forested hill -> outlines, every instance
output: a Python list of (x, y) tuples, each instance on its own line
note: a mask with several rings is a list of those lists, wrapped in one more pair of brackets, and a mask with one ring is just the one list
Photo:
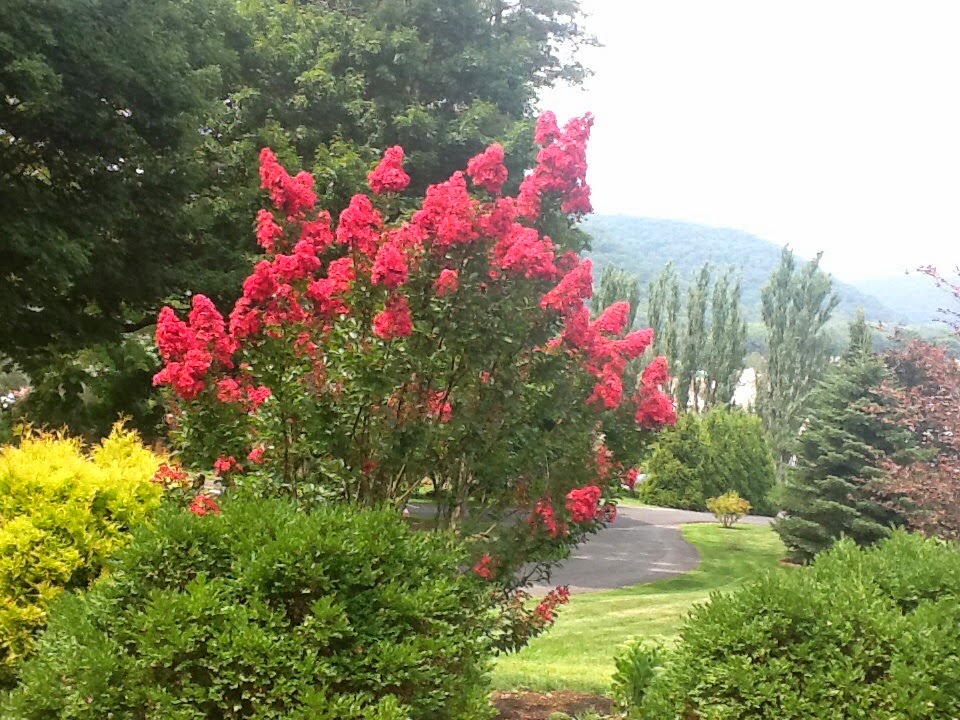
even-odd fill
[[(778, 261), (782, 248), (768, 241), (738, 230), (705, 226), (679, 221), (616, 215), (597, 215), (586, 218), (582, 226), (592, 237), (592, 256), (598, 271), (610, 262), (640, 277), (644, 298), (647, 291), (647, 283), (656, 277), (668, 262), (673, 261), (677, 267), (683, 283), (687, 283), (702, 264), (708, 260), (720, 269), (734, 265), (742, 277), (743, 301), (748, 321), (760, 318), (760, 292)], [(869, 320), (895, 322), (904, 319), (873, 296), (834, 278), (834, 287), (840, 298), (837, 315), (853, 317), (858, 307), (863, 307)]]

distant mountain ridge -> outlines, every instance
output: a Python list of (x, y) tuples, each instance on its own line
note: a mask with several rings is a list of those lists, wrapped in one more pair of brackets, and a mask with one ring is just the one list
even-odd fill
[[(703, 263), (709, 261), (721, 272), (732, 265), (741, 276), (743, 304), (748, 322), (760, 320), (760, 291), (779, 261), (781, 246), (739, 230), (706, 226), (687, 222), (619, 215), (594, 215), (585, 219), (581, 226), (592, 238), (592, 249), (589, 254), (597, 267), (596, 278), (603, 266), (611, 263), (639, 276), (645, 299), (648, 283), (657, 277), (667, 262), (674, 261), (685, 287)], [(909, 320), (907, 314), (890, 307), (874, 295), (834, 278), (834, 289), (841, 300), (835, 315), (852, 318), (861, 306), (869, 321), (892, 323)]]

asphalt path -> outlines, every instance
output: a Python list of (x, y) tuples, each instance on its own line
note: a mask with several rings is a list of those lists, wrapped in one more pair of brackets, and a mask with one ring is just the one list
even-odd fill
[[(650, 508), (619, 505), (616, 520), (574, 549), (569, 557), (554, 569), (549, 584), (536, 584), (528, 590), (537, 596), (558, 585), (568, 585), (572, 594), (620, 588), (676, 576), (696, 569), (700, 562), (700, 557), (695, 547), (683, 538), (679, 527), (685, 523), (717, 522), (713, 514), (664, 508)], [(740, 522), (750, 524), (770, 524), (770, 517), (745, 517)]]

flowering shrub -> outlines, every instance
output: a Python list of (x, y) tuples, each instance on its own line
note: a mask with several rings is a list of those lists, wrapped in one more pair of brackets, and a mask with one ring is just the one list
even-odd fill
[(59, 717), (119, 718), (124, 717), (284, 720), (481, 720), (492, 715), (487, 699), (490, 618), (484, 583), (459, 569), (466, 560), (464, 548), (442, 534), (412, 532), (396, 513), (339, 505), (304, 513), (287, 499), (254, 500), (226, 497), (221, 514), (196, 515), (169, 503), (120, 555), (109, 576), (84, 595), (64, 598), (51, 612), (51, 622), (34, 659), (24, 666), (21, 686), (7, 699), (2, 716), (21, 719)]
[(507, 588), (525, 580), (514, 573), (527, 560), (550, 562), (614, 514), (603, 498), (620, 485), (619, 468), (602, 443), (603, 419), (616, 411), (633, 413), (635, 434), (674, 421), (672, 403), (659, 387), (668, 379), (663, 359), (653, 362), (636, 388), (624, 384), (625, 368), (650, 346), (653, 331), (625, 332), (629, 306), (619, 302), (594, 319), (583, 301), (592, 295), (592, 263), (577, 256), (586, 243), (572, 221), (590, 209), (585, 153), (592, 117), (576, 118), (561, 129), (548, 112), (538, 120), (539, 159), (512, 196), (503, 191), (509, 180), (502, 148), (495, 144), (469, 162), (466, 170), (428, 188), (422, 202), (411, 208), (397, 193), (407, 187), (402, 148), (391, 148), (369, 178), (373, 195), (356, 194), (337, 222), (317, 208), (312, 177), (303, 172), (291, 178), (268, 148), (261, 154), (261, 178), (275, 208), (257, 215), (257, 238), (265, 253), (245, 282), (242, 295), (226, 320), (206, 297), (195, 295), (185, 321), (164, 307), (157, 326), (157, 342), (164, 365), (154, 382), (166, 389), (172, 433), (186, 462), (266, 494), (283, 494), (303, 500), (338, 499), (365, 505), (404, 502), (427, 476), (436, 490), (440, 524), (460, 530), (471, 506), (490, 528), (477, 535), (476, 562), (487, 556), (479, 574)]
[(164, 460), (143, 446), (138, 436), (117, 425), (107, 439), (86, 453), (80, 440), (49, 434), (26, 434), (18, 447), (7, 446), (0, 453), (0, 686), (13, 682), (18, 664), (32, 650), (34, 634), (45, 625), (48, 605), (64, 589), (83, 589), (98, 577), (107, 559), (128, 540), (130, 528), (148, 516), (160, 504), (160, 489), (150, 481)]

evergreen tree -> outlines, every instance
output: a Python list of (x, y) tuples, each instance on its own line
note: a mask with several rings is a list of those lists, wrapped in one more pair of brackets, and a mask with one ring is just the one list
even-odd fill
[(648, 478), (641, 488), (641, 497), (650, 504), (699, 510), (706, 510), (706, 500), (733, 491), (751, 503), (757, 513), (770, 512), (768, 496), (775, 483), (775, 471), (772, 453), (760, 421), (756, 416), (737, 410), (717, 408), (704, 415), (691, 412), (681, 413), (675, 427), (665, 429), (658, 435), (654, 451), (647, 465)]
[(773, 454), (760, 419), (755, 415), (741, 410), (718, 407), (706, 414), (704, 421), (710, 447), (704, 469), (703, 491), (705, 499), (716, 497), (732, 491), (750, 503), (754, 514), (768, 514), (772, 511), (769, 495), (776, 483), (776, 474)]
[(606, 265), (603, 270), (598, 288), (594, 293), (591, 303), (593, 313), (596, 317), (605, 309), (617, 302), (624, 301), (630, 303), (630, 310), (626, 327), (628, 330), (634, 326), (638, 306), (640, 298), (640, 286), (637, 276), (626, 272), (620, 268), (612, 265)]
[(641, 487), (640, 496), (643, 501), (653, 505), (697, 510), (705, 508), (705, 500), (703, 488), (705, 467), (709, 450), (709, 442), (702, 421), (696, 413), (685, 412), (680, 414), (674, 427), (664, 429), (659, 436), (656, 446), (647, 467), (648, 477)]
[(878, 500), (872, 491), (874, 483), (885, 474), (879, 467), (882, 461), (909, 455), (910, 433), (890, 420), (894, 409), (879, 388), (890, 376), (883, 362), (864, 345), (866, 324), (858, 319), (851, 328), (852, 344), (838, 363), (830, 368), (811, 394), (808, 414), (797, 444), (797, 463), (788, 472), (782, 494), (784, 516), (773, 524), (794, 560), (806, 562), (845, 535), (861, 545), (869, 545), (886, 537), (892, 527), (903, 523), (901, 517)]
[(792, 250), (784, 247), (779, 265), (761, 292), (762, 314), (767, 334), (767, 349), (764, 366), (758, 374), (757, 391), (757, 408), (771, 436), (780, 476), (789, 462), (804, 416), (810, 391), (829, 363), (829, 345), (824, 328), (838, 302), (838, 298), (832, 291), (832, 278), (819, 268), (820, 255), (798, 269)]

